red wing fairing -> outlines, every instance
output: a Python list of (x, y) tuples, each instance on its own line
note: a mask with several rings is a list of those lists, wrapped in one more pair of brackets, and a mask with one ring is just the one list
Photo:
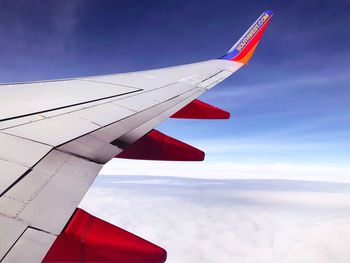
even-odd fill
[(145, 135), (134, 143), (126, 147), (123, 152), (122, 152), (115, 157), (118, 158), (133, 159), (146, 160), (179, 161), (203, 161), (204, 159), (205, 153), (202, 151), (178, 140), (164, 134), (156, 130), (152, 130), (152, 131)]
[(89, 214), (83, 210), (77, 209), (70, 221), (63, 231), (56, 239), (42, 262), (111, 262), (134, 263), (163, 263), (166, 259), (166, 251), (159, 247), (135, 235), (113, 225)]
[(187, 105), (179, 111), (172, 116), (170, 117), (172, 118), (187, 119), (229, 119), (230, 117), (230, 113), (219, 108), (208, 104), (196, 99)]

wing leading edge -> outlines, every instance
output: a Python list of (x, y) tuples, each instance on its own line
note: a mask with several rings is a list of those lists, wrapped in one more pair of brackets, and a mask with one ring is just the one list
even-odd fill
[(0, 167), (2, 175), (0, 181), (0, 260), (4, 262), (21, 262), (25, 257), (28, 262), (39, 262), (43, 259), (58, 236), (63, 235), (79, 203), (104, 164), (116, 156), (127, 158), (135, 156), (147, 156), (147, 151), (140, 154), (134, 151), (146, 148), (141, 145), (143, 141), (157, 144), (158, 150), (152, 159), (182, 159), (181, 151), (191, 150), (191, 159), (202, 159), (202, 152), (154, 130), (156, 126), (170, 117), (183, 118), (194, 118), (225, 119), (229, 117), (228, 113), (217, 108), (196, 100), (202, 94), (225, 79), (248, 62), (272, 16), (272, 11), (265, 11), (241, 39), (222, 58), (186, 65), (139, 72), (33, 83), (11, 84), (0, 85), (0, 104), (2, 108), (0, 115)]

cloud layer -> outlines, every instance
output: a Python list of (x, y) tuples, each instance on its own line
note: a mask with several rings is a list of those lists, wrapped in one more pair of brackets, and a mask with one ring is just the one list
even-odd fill
[(240, 163), (229, 159), (225, 160), (217, 160), (201, 162), (162, 162), (142, 161), (115, 159), (106, 164), (101, 172), (104, 175), (145, 175), (168, 176), (178, 176), (190, 178), (217, 179), (273, 179), (319, 181), (350, 183), (350, 167), (330, 164), (293, 163), (271, 162), (273, 163), (263, 162), (244, 162)]
[(199, 262), (203, 263), (260, 262), (350, 262), (350, 253), (348, 246), (350, 239), (350, 185), (345, 184), (295, 181), (261, 180), (213, 180), (134, 176), (105, 176), (98, 179), (83, 201), (81, 207), (100, 217), (139, 235), (167, 249), (169, 256), (167, 262), (174, 263)]

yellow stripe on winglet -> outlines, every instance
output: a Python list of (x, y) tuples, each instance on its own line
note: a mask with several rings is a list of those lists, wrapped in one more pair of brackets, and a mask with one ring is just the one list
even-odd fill
[(256, 49), (259, 42), (259, 40), (254, 46), (247, 54), (248, 55), (244, 56), (241, 60), (238, 61), (245, 64), (247, 64), (250, 59), (252, 56), (255, 50)]

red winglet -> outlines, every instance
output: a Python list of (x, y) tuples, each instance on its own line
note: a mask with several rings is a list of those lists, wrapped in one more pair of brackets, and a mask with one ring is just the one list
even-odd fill
[(268, 10), (262, 13), (262, 14), (248, 30), (238, 41), (228, 52), (225, 56), (221, 57), (223, 59), (240, 62), (246, 64), (247, 64), (254, 52), (261, 38), (271, 19), (273, 15), (273, 10)]
[(134, 159), (151, 160), (174, 161), (203, 161), (205, 156), (204, 152), (187, 144), (166, 135), (156, 130), (153, 130), (134, 143), (126, 147), (121, 153), (116, 156), (116, 158)]
[(195, 119), (229, 119), (230, 117), (230, 113), (221, 109), (211, 105), (203, 102), (199, 100), (196, 99), (190, 103), (180, 110), (174, 114), (171, 118)]
[(166, 261), (166, 251), (159, 247), (135, 235), (113, 225), (89, 214), (83, 210), (78, 208), (65, 229), (57, 238), (42, 262), (99, 262), (148, 263), (162, 263)]

